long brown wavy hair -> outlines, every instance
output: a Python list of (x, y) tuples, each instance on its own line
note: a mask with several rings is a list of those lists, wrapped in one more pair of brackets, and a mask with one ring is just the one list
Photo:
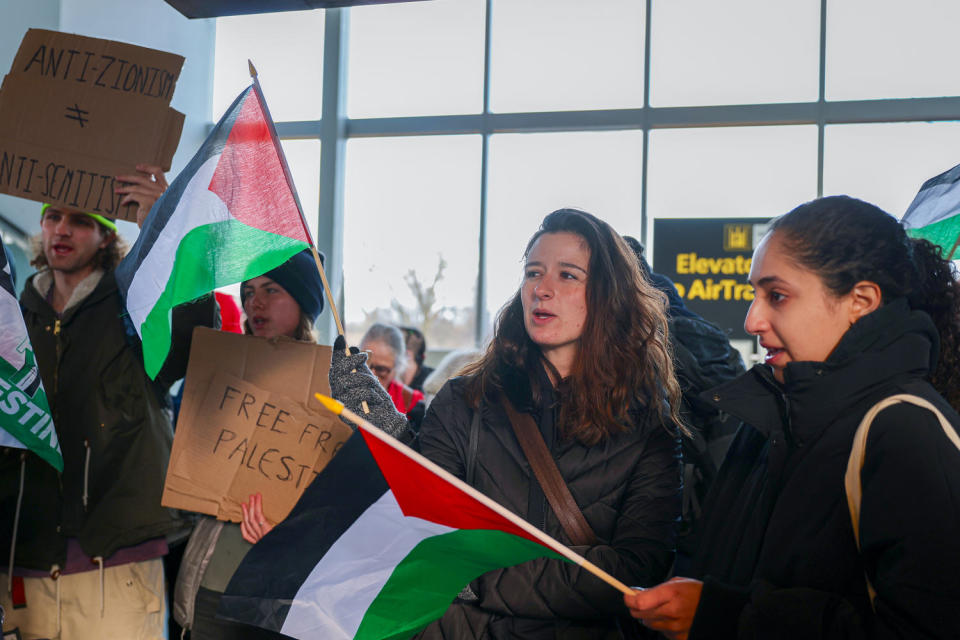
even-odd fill
[[(535, 242), (544, 234), (566, 232), (577, 234), (590, 249), (586, 294), (587, 315), (579, 343), (579, 354), (569, 375), (557, 384), (559, 403), (558, 425), (563, 439), (575, 439), (589, 446), (628, 428), (627, 412), (633, 406), (642, 405), (682, 427), (678, 412), (681, 391), (675, 378), (669, 341), (665, 297), (642, 277), (633, 254), (619, 235), (605, 222), (588, 213), (573, 209), (560, 209), (548, 215), (528, 243), (524, 253), (525, 259)], [(494, 403), (501, 390), (512, 398), (519, 387), (529, 387), (529, 401), (539, 404), (542, 392), (538, 383), (537, 366), (550, 366), (525, 330), (520, 289), (499, 312), (493, 337), (481, 359), (462, 372), (472, 376), (467, 389), (468, 402), (478, 407), (482, 398)]]

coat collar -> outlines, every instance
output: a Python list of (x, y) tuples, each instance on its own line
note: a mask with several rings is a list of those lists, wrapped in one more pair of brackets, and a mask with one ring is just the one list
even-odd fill
[(899, 299), (889, 303), (855, 323), (847, 332), (826, 362), (797, 362), (786, 365), (784, 385), (777, 384), (768, 365), (757, 365), (741, 377), (705, 393), (703, 397), (716, 406), (768, 434), (775, 430), (786, 430), (798, 443), (815, 438), (845, 410), (868, 398), (878, 394), (878, 390), (912, 378), (926, 377), (935, 366), (939, 348), (939, 336), (928, 314), (910, 310), (905, 300)]

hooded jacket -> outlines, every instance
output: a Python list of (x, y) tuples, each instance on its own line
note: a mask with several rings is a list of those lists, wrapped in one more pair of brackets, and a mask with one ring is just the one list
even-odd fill
[(168, 386), (185, 372), (192, 330), (195, 325), (216, 326), (218, 309), (212, 295), (175, 309), (172, 351), (155, 382), (144, 372), (140, 342), (126, 316), (112, 270), (96, 279), (97, 271), (80, 285), (96, 283), (83, 299), (70, 301), (60, 318), (40, 292), (49, 289), (50, 272), (40, 272), (27, 281), (20, 303), (63, 453), (64, 470), (61, 474), (33, 454), (14, 449), (0, 449), (0, 521), (11, 524), (0, 528), (0, 545), (9, 550), (19, 488), (22, 456), (24, 460), (23, 498), (16, 535), (15, 566), (44, 570), (65, 565), (67, 538), (76, 537), (86, 556), (108, 558), (115, 550), (179, 531), (186, 525), (176, 512), (161, 506), (160, 500), (173, 434), (167, 397)]
[[(545, 392), (540, 406), (532, 406), (529, 384), (516, 384), (508, 387), (514, 406), (533, 415), (565, 481), (600, 543), (593, 546), (572, 547), (586, 558), (627, 584), (649, 586), (665, 577), (673, 557), (676, 525), (680, 510), (680, 465), (678, 436), (664, 427), (659, 416), (639, 408), (630, 411), (631, 428), (591, 446), (557, 437), (551, 394)], [(420, 637), (428, 639), (511, 638), (621, 638), (616, 617), (627, 615), (621, 594), (579, 567), (559, 560), (538, 559), (513, 567), (491, 571), (470, 584), (476, 599), (458, 599), (441, 619), (428, 627)], [(571, 544), (536, 479), (502, 406), (485, 401), (479, 410), (481, 417), (476, 448), (473, 486), (565, 544)], [(421, 453), (458, 477), (466, 478), (469, 433), (473, 412), (465, 398), (467, 378), (454, 378), (441, 389), (429, 408), (420, 431)], [(541, 388), (550, 389), (549, 380), (541, 370)]]
[[(855, 432), (866, 412), (879, 401), (896, 393), (912, 393), (928, 400), (941, 410), (956, 431), (960, 418), (924, 379), (936, 364), (939, 338), (928, 315), (910, 310), (905, 301), (897, 299), (861, 319), (850, 328), (826, 362), (797, 362), (786, 365), (783, 385), (776, 383), (768, 366), (758, 364), (744, 376), (704, 394), (713, 404), (743, 420), (706, 505), (706, 526), (693, 570), (694, 577), (705, 577), (704, 587), (689, 638), (960, 638), (960, 452), (949, 442), (933, 412), (912, 405), (898, 404), (879, 413), (870, 430), (862, 473), (863, 494), (860, 527), (862, 554), (856, 546), (843, 482)], [(865, 571), (878, 593), (874, 613), (867, 593)]]

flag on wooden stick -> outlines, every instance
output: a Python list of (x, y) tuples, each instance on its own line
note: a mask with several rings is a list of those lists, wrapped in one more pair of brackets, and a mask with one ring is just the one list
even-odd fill
[(177, 305), (197, 299), (216, 288), (256, 277), (278, 266), (297, 253), (313, 245), (299, 206), (297, 196), (258, 85), (254, 83), (238, 96), (190, 162), (154, 206), (132, 250), (116, 270), (117, 281), (133, 324), (142, 339), (145, 369), (151, 377), (156, 377), (169, 351), (171, 342), (171, 310)]
[(221, 600), (219, 615), (302, 639), (311, 638), (380, 640), (409, 637), (441, 616), (465, 585), (483, 573), (542, 557), (573, 561), (625, 593), (628, 587), (554, 539), (328, 398), (317, 397), (360, 427), (306, 491), (290, 515), (251, 549), (238, 569)]

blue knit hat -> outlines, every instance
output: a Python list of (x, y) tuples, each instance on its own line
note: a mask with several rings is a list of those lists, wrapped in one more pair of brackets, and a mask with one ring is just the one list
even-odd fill
[[(324, 308), (323, 291), (322, 281), (310, 249), (306, 249), (292, 257), (281, 265), (263, 275), (281, 285), (294, 299), (298, 304), (303, 312), (315, 322)], [(319, 253), (321, 264), (325, 261), (323, 254)]]

